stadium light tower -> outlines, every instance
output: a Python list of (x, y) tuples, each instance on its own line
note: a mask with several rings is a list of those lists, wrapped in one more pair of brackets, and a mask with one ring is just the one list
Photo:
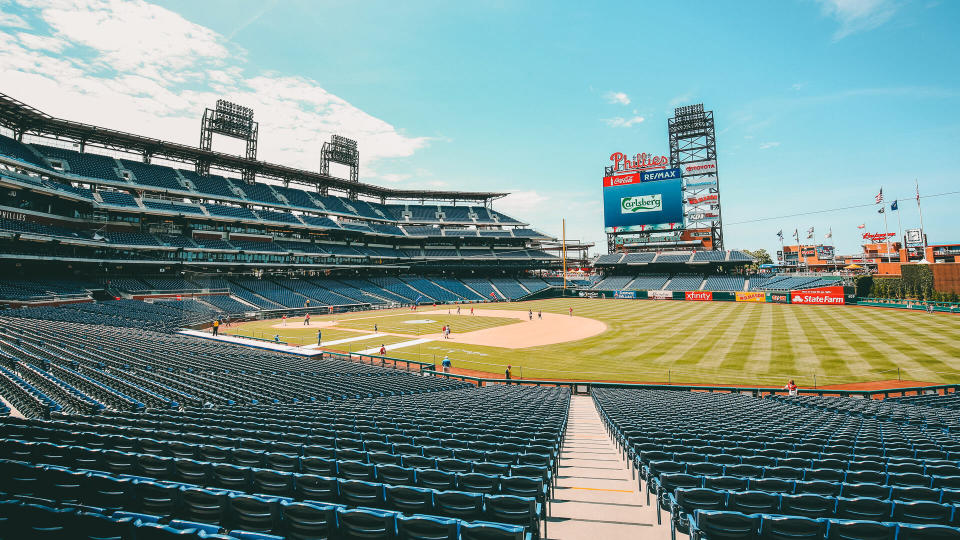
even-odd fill
[[(329, 176), (330, 172), (330, 163), (333, 162), (348, 166), (350, 170), (350, 181), (359, 183), (359, 154), (357, 142), (358, 141), (334, 134), (329, 142), (322, 143), (320, 173)], [(355, 198), (356, 194), (351, 191), (350, 198)]]
[[(212, 151), (212, 139), (214, 133), (246, 141), (246, 159), (256, 160), (258, 137), (258, 123), (253, 120), (254, 114), (252, 109), (219, 98), (216, 103), (215, 109), (206, 108), (203, 115), (201, 127), (200, 150)], [(209, 174), (210, 162), (206, 160), (198, 160), (196, 164), (196, 172), (204, 177)], [(251, 168), (243, 171), (243, 180), (249, 183), (253, 183), (255, 179), (255, 171)]]
[(704, 111), (703, 103), (676, 108), (674, 117), (668, 120), (670, 156), (671, 167), (680, 167), (683, 175), (684, 203), (684, 217), (687, 229), (701, 230), (709, 234), (712, 239), (712, 249), (717, 250), (724, 250), (719, 183), (717, 169), (717, 159), (716, 138), (713, 111)]

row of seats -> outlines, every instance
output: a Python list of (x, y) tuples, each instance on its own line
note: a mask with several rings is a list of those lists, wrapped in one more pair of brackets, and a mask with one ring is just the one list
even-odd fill
[[(960, 462), (950, 454), (960, 448), (960, 439), (940, 426), (952, 425), (949, 419), (912, 410), (913, 406), (870, 403), (838, 398), (754, 397), (740, 394), (700, 393), (680, 391), (601, 389), (593, 393), (604, 422), (637, 471), (641, 489), (646, 482), (647, 500), (653, 495), (659, 508), (670, 511), (672, 526), (684, 532), (690, 515), (699, 510), (739, 512), (745, 514), (780, 514), (790, 518), (842, 518), (913, 524), (954, 525), (954, 505), (960, 502)], [(755, 538), (760, 529), (754, 528), (730, 537)], [(798, 537), (822, 538), (825, 528), (813, 535)]]
[[(398, 490), (391, 491), (391, 501), (398, 509), (356, 507), (319, 501), (296, 501), (291, 498), (249, 494), (232, 490), (205, 489), (190, 485), (125, 476), (116, 477), (92, 471), (77, 471), (60, 467), (38, 466), (9, 461), (0, 465), (11, 474), (14, 482), (0, 499), (0, 519), (22, 534), (32, 534), (44, 538), (81, 538), (89, 526), (104, 531), (90, 538), (166, 538), (163, 529), (192, 531), (202, 538), (223, 533), (229, 538), (268, 539), (365, 538), (390, 540), (407, 527), (418, 537), (458, 540), (464, 528), (468, 539), (473, 530), (481, 538), (500, 539), (529, 538), (534, 534), (523, 534), (530, 519), (521, 524), (497, 523), (420, 515), (405, 508), (407, 500), (416, 504), (418, 497)], [(491, 498), (489, 514), (505, 517), (504, 521), (519, 521), (516, 501)], [(473, 515), (456, 500), (451, 500), (451, 513)], [(102, 516), (93, 523), (78, 522), (81, 513)], [(146, 524), (162, 530), (138, 533), (136, 529)], [(47, 486), (32, 486), (30, 480), (41, 481)], [(24, 511), (25, 516), (14, 515), (15, 510)], [(489, 506), (483, 505), (480, 513), (486, 513)]]
[[(324, 196), (294, 188), (257, 183), (250, 184), (215, 175), (202, 177), (189, 170), (180, 170), (158, 165), (42, 145), (28, 145), (0, 135), (0, 155), (5, 155), (38, 166), (55, 170), (50, 164), (51, 160), (56, 162), (59, 170), (95, 181), (103, 180), (164, 191), (173, 190), (207, 196), (222, 197), (271, 205), (337, 213), (355, 217), (403, 222), (409, 221), (432, 222), (460, 222), (488, 224), (521, 225), (520, 221), (493, 210), (476, 206), (461, 207), (445, 205), (383, 204), (371, 201), (355, 201), (333, 196)], [(195, 189), (189, 189), (184, 180), (192, 184)]]
[(818, 519), (770, 514), (749, 514), (727, 511), (699, 510), (690, 517), (690, 539), (703, 540), (718, 538), (737, 540), (771, 539), (836, 540), (867, 539), (876, 540), (951, 540), (960, 538), (960, 529), (938, 525), (917, 525), (854, 520)]

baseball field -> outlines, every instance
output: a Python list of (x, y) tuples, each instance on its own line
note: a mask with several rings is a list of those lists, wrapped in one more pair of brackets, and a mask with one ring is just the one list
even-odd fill
[[(223, 329), (225, 333), (272, 338), (276, 336), (292, 344), (316, 347), (319, 329), (322, 349), (375, 354), (384, 345), (389, 357), (439, 363), (446, 355), (457, 372), (484, 372), (500, 376), (510, 364), (515, 377), (643, 382), (782, 385), (790, 377), (803, 386), (819, 386), (881, 380), (952, 382), (960, 381), (960, 315), (849, 306), (822, 306), (721, 302), (648, 301), (600, 299), (554, 299), (541, 301), (473, 305), (460, 308), (422, 306), (416, 311), (400, 309), (312, 317), (309, 328), (301, 319), (255, 321)], [(443, 337), (441, 328), (450, 325), (450, 338)]]

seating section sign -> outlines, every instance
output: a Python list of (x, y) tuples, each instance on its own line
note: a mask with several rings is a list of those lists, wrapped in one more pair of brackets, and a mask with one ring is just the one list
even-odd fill
[(822, 287), (810, 289), (791, 291), (790, 295), (791, 297), (790, 302), (794, 304), (836, 305), (841, 305), (845, 304), (845, 299), (842, 286), (832, 286), (830, 287)]

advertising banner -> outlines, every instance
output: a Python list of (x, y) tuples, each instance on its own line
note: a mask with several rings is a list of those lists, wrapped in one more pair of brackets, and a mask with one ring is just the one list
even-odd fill
[(785, 304), (790, 303), (790, 295), (786, 293), (778, 293), (766, 292), (766, 303), (780, 303)]
[(648, 298), (656, 300), (668, 300), (673, 299), (673, 291), (665, 290), (653, 290), (647, 292)]
[(609, 226), (605, 227), (605, 232), (610, 233), (645, 232), (654, 231), (660, 231), (683, 230), (683, 222), (676, 222), (674, 223), (660, 223), (626, 226)]
[(614, 292), (614, 298), (619, 299), (636, 299), (636, 291), (627, 291), (619, 290)]
[(675, 168), (669, 169), (640, 172), (640, 181), (645, 182), (678, 179), (681, 179), (681, 172), (679, 168)]
[(791, 303), (798, 304), (810, 304), (823, 305), (827, 304), (834, 305), (842, 305), (846, 302), (842, 286), (832, 286), (830, 287), (823, 287), (794, 291), (790, 291)]
[(647, 171), (639, 171), (606, 176), (603, 179), (603, 187), (613, 187), (638, 183), (656, 181), (677, 179), (681, 179), (681, 172), (679, 168), (667, 169)]
[(749, 291), (745, 292), (735, 292), (735, 301), (740, 302), (766, 302), (767, 293), (760, 291)]
[(681, 172), (684, 177), (689, 176), (709, 174), (717, 172), (717, 165), (715, 160), (711, 160), (709, 161), (704, 161), (682, 164), (680, 168)]
[(605, 227), (615, 227), (670, 223), (681, 223), (683, 219), (683, 199), (680, 179), (675, 179), (603, 187)]
[(816, 254), (816, 248), (811, 246), (807, 246), (809, 247), (803, 247), (801, 250), (801, 256), (804, 257), (814, 257)]
[(710, 291), (685, 291), (685, 300), (690, 301), (713, 301), (713, 293)]
[(635, 172), (633, 173), (621, 174), (617, 175), (607, 176), (603, 178), (603, 185), (605, 188), (636, 183), (640, 182), (640, 172)]
[(691, 197), (686, 200), (690, 204), (698, 204), (709, 201), (713, 201), (718, 200), (718, 194), (709, 194), (704, 196), (696, 197)]

